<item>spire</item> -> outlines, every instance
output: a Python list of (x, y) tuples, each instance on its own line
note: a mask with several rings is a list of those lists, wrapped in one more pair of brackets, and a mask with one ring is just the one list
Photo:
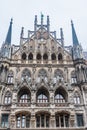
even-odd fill
[(71, 20), (72, 33), (72, 35), (73, 45), (77, 46), (78, 44), (79, 46), (79, 42), (75, 31), (73, 21)]
[(73, 47), (73, 56), (72, 56), (74, 60), (79, 59), (81, 59), (83, 56), (82, 47), (79, 43), (76, 33), (74, 27), (72, 20), (71, 23), (72, 29), (72, 33)]
[(11, 41), (12, 29), (12, 23), (13, 19), (11, 19), (8, 31), (5, 42), (6, 44), (11, 45)]

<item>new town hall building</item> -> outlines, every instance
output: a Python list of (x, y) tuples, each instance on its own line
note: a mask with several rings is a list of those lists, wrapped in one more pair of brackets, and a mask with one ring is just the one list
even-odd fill
[(5, 42), (2, 45), (0, 52), (0, 130), (43, 130), (73, 130), (82, 130), (87, 129), (87, 62), (83, 57), (83, 53), (81, 45), (79, 43), (74, 26), (73, 22), (71, 20), (72, 38), (72, 42), (73, 46), (69, 47), (65, 47), (64, 42), (63, 31), (61, 27), (60, 32), (60, 38), (57, 38), (55, 31), (50, 31), (50, 25), (49, 16), (47, 16), (47, 22), (48, 23), (44, 24), (43, 19), (43, 15), (41, 15), (41, 21), (38, 25), (37, 16), (35, 16), (34, 25), (34, 31), (29, 30), (27, 38), (24, 37), (24, 29), (22, 26), (20, 37), (20, 41), (19, 45), (11, 45), (12, 23), (12, 18), (11, 20)]

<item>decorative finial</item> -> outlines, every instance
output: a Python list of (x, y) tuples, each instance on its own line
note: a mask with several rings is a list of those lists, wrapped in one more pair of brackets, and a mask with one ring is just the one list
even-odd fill
[(13, 24), (13, 18), (11, 18), (11, 20), (10, 24)]
[(60, 32), (61, 40), (62, 47), (64, 47), (64, 39), (63, 30), (64, 29), (60, 28)]
[(21, 38), (23, 38), (24, 32), (24, 27), (22, 27), (21, 32)]
[(35, 15), (35, 26), (37, 23), (37, 15)]
[(71, 24), (73, 25), (73, 20), (71, 20)]
[(41, 26), (43, 26), (43, 18), (44, 16), (41, 11)]

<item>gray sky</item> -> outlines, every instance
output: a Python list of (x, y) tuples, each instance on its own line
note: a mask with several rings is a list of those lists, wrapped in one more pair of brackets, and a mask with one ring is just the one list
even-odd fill
[(73, 20), (78, 39), (84, 49), (87, 50), (87, 0), (0, 0), (0, 46), (5, 40), (9, 25), (10, 19), (13, 18), (13, 25), (12, 40), (12, 44), (19, 44), (20, 38), (20, 34), (21, 28), (23, 25), (25, 33), (25, 37), (27, 37), (27, 31), (29, 30), (33, 30), (34, 20), (35, 15), (39, 16), (38, 17), (38, 24), (40, 21), (40, 19), (41, 11), (44, 15), (44, 22), (46, 22), (46, 16), (49, 15), (50, 19), (51, 30), (54, 31), (54, 30), (57, 31), (58, 38), (59, 36), (59, 31), (62, 26), (64, 33), (65, 45), (71, 45), (72, 43), (71, 23), (71, 19)]

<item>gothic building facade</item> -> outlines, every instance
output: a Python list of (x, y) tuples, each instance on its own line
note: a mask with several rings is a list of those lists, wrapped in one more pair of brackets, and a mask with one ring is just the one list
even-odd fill
[(11, 20), (5, 42), (2, 45), (0, 52), (0, 130), (31, 130), (38, 129), (36, 130), (46, 129), (55, 130), (53, 129), (66, 130), (83, 130), (87, 128), (87, 62), (83, 57), (83, 53), (81, 45), (79, 43), (74, 26), (73, 22), (71, 21), (72, 36), (72, 40), (73, 46), (66, 48), (64, 44), (64, 39), (62, 27), (60, 30), (60, 38), (57, 38), (55, 31), (50, 31), (50, 25), (49, 16), (47, 16), (47, 22), (48, 23), (44, 24), (43, 19), (43, 15), (41, 15), (41, 21), (38, 25), (37, 16), (35, 16), (34, 27), (34, 31), (29, 30), (27, 38), (24, 37), (24, 28), (22, 27), (20, 38), (20, 45), (11, 45), (12, 23), (12, 18)]

